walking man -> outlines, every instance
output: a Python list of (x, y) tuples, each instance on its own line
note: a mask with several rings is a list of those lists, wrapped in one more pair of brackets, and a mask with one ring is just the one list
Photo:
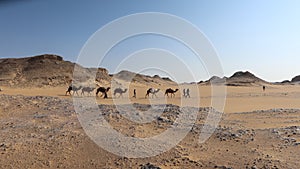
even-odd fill
[(190, 92), (189, 88), (187, 89), (186, 90), (186, 97), (189, 97), (190, 99)]
[(134, 93), (133, 98), (136, 98), (136, 89), (135, 90), (134, 88), (133, 95)]

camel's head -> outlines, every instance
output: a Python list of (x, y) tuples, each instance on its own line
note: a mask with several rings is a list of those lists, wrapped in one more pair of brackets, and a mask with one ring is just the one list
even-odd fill
[(124, 89), (124, 93), (127, 92), (128, 89), (126, 89), (128, 88)]
[(156, 92), (159, 92), (160, 90), (161, 89), (156, 89)]
[(110, 89), (110, 87), (107, 87), (106, 91), (108, 92)]
[(180, 89), (175, 89), (175, 93), (176, 92)]

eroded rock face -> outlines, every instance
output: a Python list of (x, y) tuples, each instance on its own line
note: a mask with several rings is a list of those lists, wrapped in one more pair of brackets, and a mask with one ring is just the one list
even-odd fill
[[(57, 55), (47, 54), (23, 58), (18, 58), (0, 59), (0, 85), (8, 86), (13, 87), (33, 87), (56, 86), (64, 86), (69, 85), (72, 80), (74, 68), (76, 64), (68, 61), (64, 61), (62, 57)], [(82, 77), (86, 77), (92, 74), (91, 72), (97, 71), (95, 79), (99, 81), (104, 80), (109, 81), (110, 77), (107, 70), (103, 68), (84, 68), (79, 65), (77, 65), (78, 70)]]
[[(109, 83), (112, 79), (112, 77), (123, 80), (128, 81), (137, 81), (141, 83), (150, 84), (148, 83), (158, 84), (163, 83), (174, 84), (174, 82), (168, 78), (162, 78), (158, 76), (151, 77), (146, 75), (138, 74), (132, 72), (126, 71), (122, 71), (114, 75), (109, 75), (108, 69), (102, 68), (86, 68), (79, 65), (78, 64), (63, 60), (61, 56), (50, 54), (40, 55), (31, 57), (19, 58), (12, 58), (0, 59), (0, 85), (12, 87), (25, 87), (64, 86), (71, 84), (72, 80), (76, 82), (84, 83), (88, 83), (88, 81), (96, 81), (100, 83)], [(77, 77), (73, 76), (75, 65), (76, 67), (76, 76)]]

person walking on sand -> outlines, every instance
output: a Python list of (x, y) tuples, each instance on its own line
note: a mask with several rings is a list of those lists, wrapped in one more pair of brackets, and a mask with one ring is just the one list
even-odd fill
[(189, 97), (190, 99), (190, 92), (189, 88), (187, 89), (186, 90), (186, 98)]
[(136, 89), (135, 90), (134, 88), (133, 95), (134, 93), (133, 98), (136, 98)]
[(183, 97), (186, 97), (186, 91), (187, 90), (183, 89)]

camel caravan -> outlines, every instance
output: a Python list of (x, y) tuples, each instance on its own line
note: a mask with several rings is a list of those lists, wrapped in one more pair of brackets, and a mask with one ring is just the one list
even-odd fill
[[(92, 96), (95, 91), (95, 96), (98, 97), (106, 99), (108, 98), (108, 92), (110, 91), (111, 87), (97, 87), (99, 88), (93, 87), (87, 87), (79, 86), (77, 87), (73, 85), (70, 85), (67, 89), (65, 93), (66, 97), (68, 95), (79, 96), (79, 93), (77, 92), (81, 91), (81, 96)], [(124, 94), (129, 90), (126, 88), (118, 87), (113, 90), (112, 94), (114, 98), (123, 98), (123, 94)], [(149, 88), (146, 92), (145, 98), (150, 98), (150, 94), (151, 96), (151, 98), (158, 98), (157, 93), (158, 93), (162, 90), (154, 88)], [(175, 94), (180, 90), (178, 89), (167, 88), (165, 91), (164, 97), (173, 98), (175, 98)], [(190, 96), (189, 89), (183, 89), (183, 97), (186, 98), (190, 98)], [(133, 92), (133, 98), (136, 98), (136, 89), (134, 89)], [(100, 93), (101, 95), (98, 94)]]
[[(110, 89), (110, 87), (105, 88), (103, 87), (97, 87), (99, 88), (93, 87), (83, 87), (81, 86), (77, 87), (73, 85), (70, 85), (67, 90), (65, 94), (67, 97), (68, 93), (70, 95), (75, 95), (75, 93), (78, 97), (79, 96), (78, 91), (81, 90), (81, 96), (92, 96), (92, 92), (96, 89), (96, 95), (98, 98), (98, 94), (101, 93), (101, 96), (99, 97), (108, 98), (108, 95), (107, 94)], [(73, 94), (71, 93), (73, 90)]]

